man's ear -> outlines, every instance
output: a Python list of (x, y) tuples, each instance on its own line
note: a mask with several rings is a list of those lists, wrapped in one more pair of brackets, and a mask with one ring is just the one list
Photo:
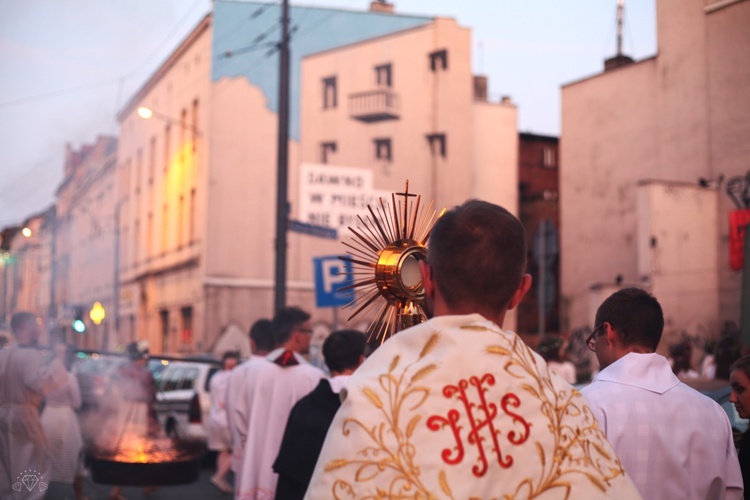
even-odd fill
[(606, 338), (609, 345), (614, 345), (617, 335), (611, 324), (605, 321), (604, 325)]
[(432, 297), (434, 292), (434, 283), (431, 276), (431, 269), (428, 263), (424, 260), (419, 260), (419, 267), (422, 279), (422, 282), (426, 296)]
[(521, 301), (530, 288), (532, 283), (532, 278), (530, 274), (524, 274), (522, 278), (516, 291), (508, 304), (507, 310), (511, 310), (515, 308)]

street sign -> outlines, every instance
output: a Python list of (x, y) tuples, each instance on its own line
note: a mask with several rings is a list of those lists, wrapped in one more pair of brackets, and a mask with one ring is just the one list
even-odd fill
[(349, 293), (341, 292), (340, 288), (353, 284), (352, 267), (350, 262), (340, 260), (338, 256), (330, 256), (326, 257), (313, 258), (317, 307), (340, 307), (346, 305), (351, 301), (352, 297)]
[(337, 229), (322, 226), (318, 226), (293, 220), (288, 220), (288, 230), (322, 238), (337, 239)]

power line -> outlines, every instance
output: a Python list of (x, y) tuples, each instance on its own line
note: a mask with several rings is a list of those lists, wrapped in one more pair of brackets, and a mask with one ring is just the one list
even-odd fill
[(59, 90), (51, 92), (4, 102), (0, 102), (0, 107), (8, 107), (27, 102), (41, 100), (67, 94), (79, 92), (90, 89), (112, 84), (117, 82), (121, 79), (110, 79), (108, 80), (90, 84), (85, 84), (74, 87)]
[(163, 50), (169, 40), (175, 33), (188, 19), (195, 8), (204, 0), (196, 0), (185, 14), (170, 31), (151, 53), (137, 66), (129, 73), (122, 77), (125, 81), (138, 73), (141, 68), (145, 66), (148, 61)]
[(278, 5), (278, 0), (275, 1), (267, 2), (260, 7), (254, 11), (246, 18), (241, 20), (233, 27), (224, 31), (221, 36), (215, 37), (214, 44), (217, 44), (225, 39), (229, 36), (233, 34), (241, 28), (247, 28), (251, 23), (247, 21), (252, 21), (258, 17), (269, 7), (274, 5)]
[(8, 107), (29, 102), (37, 101), (74, 93), (80, 92), (124, 81), (131, 78), (140, 71), (143, 66), (152, 58), (163, 49), (169, 39), (187, 20), (194, 9), (204, 0), (196, 0), (187, 12), (172, 29), (162, 42), (158, 44), (156, 49), (132, 70), (124, 76), (118, 78), (105, 80), (99, 82), (84, 84), (69, 88), (17, 99), (8, 101), (0, 102), (0, 108)]

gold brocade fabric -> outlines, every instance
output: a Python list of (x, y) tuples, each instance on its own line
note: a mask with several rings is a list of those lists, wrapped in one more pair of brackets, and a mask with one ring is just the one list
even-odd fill
[(641, 498), (619, 462), (580, 393), (548, 370), (543, 360), (511, 332), (506, 332), (478, 315), (438, 317), (397, 334), (376, 351), (351, 377), (346, 387), (346, 398), (330, 429), (306, 498), (428, 499), (432, 498), (543, 499), (614, 498)]

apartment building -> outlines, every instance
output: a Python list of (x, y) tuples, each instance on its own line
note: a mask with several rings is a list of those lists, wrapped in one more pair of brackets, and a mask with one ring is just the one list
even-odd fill
[(561, 182), (562, 290), (567, 328), (593, 325), (594, 312), (603, 299), (615, 289), (631, 284), (649, 289), (661, 301), (667, 321), (662, 349), (683, 333), (696, 337), (716, 336), (723, 322), (740, 320), (740, 274), (728, 266), (728, 213), (736, 208), (726, 193), (726, 181), (735, 176), (744, 176), (748, 170), (750, 123), (746, 115), (750, 107), (750, 61), (746, 53), (750, 42), (750, 2), (743, 0), (657, 0), (658, 54), (636, 63), (621, 57), (604, 72), (566, 85), (562, 89)]
[[(336, 212), (336, 203), (344, 204), (348, 198), (331, 198), (314, 209), (314, 200), (304, 198), (319, 195), (314, 188), (324, 178), (350, 173), (349, 179), (364, 179), (371, 193), (386, 194), (403, 192), (408, 181), (409, 193), (422, 195), (423, 210), (433, 200), (436, 208), (449, 208), (471, 198), (479, 198), (500, 204), (518, 214), (518, 140), (516, 107), (507, 98), (501, 102), (489, 102), (486, 96), (487, 78), (473, 76), (471, 68), (471, 29), (458, 26), (454, 19), (437, 18), (430, 22), (394, 33), (333, 48), (306, 56), (302, 61), (300, 162), (302, 171), (293, 175), (300, 183), (299, 210), (291, 213), (304, 222), (323, 224), (338, 229), (342, 238), (353, 238), (347, 227), (359, 225), (352, 215), (356, 210), (367, 215), (366, 200), (376, 206), (377, 196), (349, 197), (350, 216), (331, 217), (321, 221), (318, 212)], [(323, 250), (319, 242), (301, 241), (302, 249), (311, 255)], [(326, 253), (344, 253), (340, 243), (330, 242)]]

